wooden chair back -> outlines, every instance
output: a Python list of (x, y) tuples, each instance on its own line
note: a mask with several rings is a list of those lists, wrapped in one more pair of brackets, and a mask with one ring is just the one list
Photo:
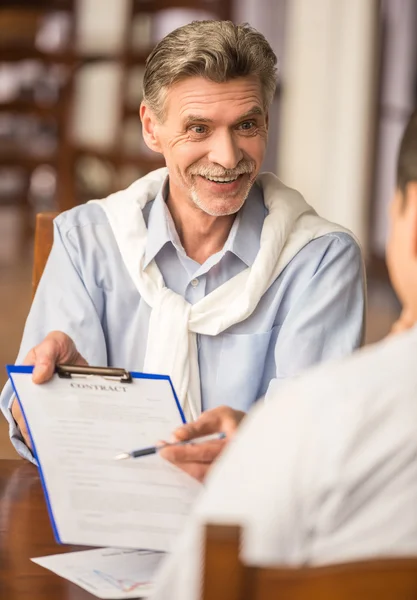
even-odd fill
[(35, 236), (34, 243), (34, 257), (32, 277), (32, 294), (34, 297), (38, 285), (42, 275), (53, 244), (53, 221), (59, 213), (57, 212), (46, 212), (36, 214)]
[(204, 570), (202, 600), (417, 600), (417, 558), (404, 558), (382, 559), (310, 568), (263, 568), (244, 565), (239, 558), (240, 528), (233, 526), (208, 525), (206, 529)]

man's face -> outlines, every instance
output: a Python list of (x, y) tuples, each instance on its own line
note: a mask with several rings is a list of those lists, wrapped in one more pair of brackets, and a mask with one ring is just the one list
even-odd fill
[[(170, 181), (170, 193), (173, 198), (180, 198), (196, 205), (207, 214), (214, 216), (223, 216), (236, 213), (242, 206), (259, 171), (265, 153), (267, 140), (267, 116), (264, 109), (261, 85), (256, 77), (247, 77), (216, 84), (201, 77), (190, 77), (174, 85), (168, 90), (165, 102), (165, 118), (163, 123), (158, 122), (148, 108), (142, 107), (141, 114), (144, 125), (145, 139), (150, 146), (163, 154), (169, 171)], [(149, 144), (147, 133), (149, 127), (155, 143)]]

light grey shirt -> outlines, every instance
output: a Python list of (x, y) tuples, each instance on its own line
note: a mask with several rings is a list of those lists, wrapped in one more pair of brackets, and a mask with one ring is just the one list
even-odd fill
[[(250, 317), (216, 336), (199, 335), (197, 340), (203, 410), (224, 404), (246, 411), (269, 390), (279, 387), (284, 379), (297, 375), (306, 367), (325, 360), (348, 355), (361, 344), (364, 321), (364, 275), (360, 248), (348, 233), (326, 234), (309, 243), (297, 254), (267, 291)], [(29, 350), (53, 330), (63, 331), (73, 339), (80, 353), (93, 365), (110, 365), (140, 371), (143, 367), (151, 308), (141, 298), (124, 264), (110, 225), (102, 208), (96, 204), (87, 204), (62, 214), (55, 221), (54, 244), (27, 321), (17, 362), (21, 362)], [(185, 254), (164, 198), (164, 189), (145, 207), (144, 214), (148, 229), (145, 266), (155, 259), (167, 286), (193, 304), (243, 270), (252, 265), (259, 249), (262, 226), (267, 213), (260, 188), (254, 185), (244, 206), (236, 218), (223, 249), (200, 265)], [(31, 454), (24, 444), (10, 412), (12, 397), (11, 385), (7, 384), (1, 396), (1, 407), (10, 424), (11, 439), (20, 454), (31, 460)]]
[(273, 397), (273, 401), (256, 406), (243, 423), (237, 436), (211, 470), (205, 490), (174, 553), (167, 560), (159, 574), (153, 600), (198, 600), (200, 596), (203, 532), (203, 523), (230, 523), (244, 526), (243, 559), (250, 564), (266, 566), (279, 565), (316, 565), (358, 560), (372, 557), (417, 556), (417, 372), (416, 367), (417, 327), (411, 331), (360, 351), (345, 361), (330, 362), (285, 385)]

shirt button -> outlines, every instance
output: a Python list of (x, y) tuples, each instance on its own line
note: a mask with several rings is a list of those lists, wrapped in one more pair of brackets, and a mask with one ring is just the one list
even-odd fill
[(192, 287), (195, 288), (199, 285), (199, 279), (195, 278), (191, 280), (191, 283), (190, 281)]

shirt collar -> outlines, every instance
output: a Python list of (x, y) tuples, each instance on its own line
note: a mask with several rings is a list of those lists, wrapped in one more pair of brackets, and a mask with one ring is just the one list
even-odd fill
[(229, 249), (241, 260), (249, 267), (253, 264), (260, 248), (260, 239), (264, 220), (268, 212), (264, 204), (262, 191), (260, 187), (255, 183), (252, 187), (242, 209), (240, 211), (238, 217), (240, 217), (236, 233)]
[[(256, 183), (251, 189), (247, 199), (237, 216), (221, 253), (223, 255), (228, 251), (232, 252), (249, 267), (253, 264), (260, 247), (260, 239), (263, 224), (267, 211), (263, 202), (262, 191)], [(145, 269), (166, 243), (171, 242), (178, 252), (186, 255), (175, 227), (172, 217), (166, 204), (166, 200), (168, 193), (168, 178), (167, 176), (150, 208), (147, 225), (148, 233), (144, 264)]]
[(166, 243), (171, 242), (175, 247), (177, 251), (184, 253), (184, 251), (170, 213), (166, 205), (166, 200), (169, 188), (168, 176), (167, 176), (150, 208), (147, 225), (148, 234), (144, 262), (144, 269), (154, 259)]

